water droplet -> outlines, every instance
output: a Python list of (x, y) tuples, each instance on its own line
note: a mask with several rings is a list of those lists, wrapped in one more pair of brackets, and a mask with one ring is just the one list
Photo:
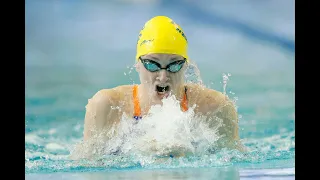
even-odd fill
[(231, 91), (228, 92), (233, 95), (235, 94), (235, 93)]
[(223, 74), (223, 93), (226, 94), (226, 89), (227, 81), (229, 80), (228, 76), (224, 73)]

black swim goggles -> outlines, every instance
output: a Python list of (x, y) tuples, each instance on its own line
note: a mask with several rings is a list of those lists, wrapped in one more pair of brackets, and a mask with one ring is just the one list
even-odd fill
[(169, 64), (164, 68), (162, 68), (160, 64), (152, 60), (148, 59), (142, 59), (140, 56), (139, 58), (140, 60), (144, 66), (148, 71), (152, 72), (161, 71), (159, 70), (164, 69), (168, 71), (168, 72), (175, 73), (181, 70), (181, 67), (182, 69), (184, 63), (186, 62), (186, 58), (185, 58), (182, 60), (175, 61)]

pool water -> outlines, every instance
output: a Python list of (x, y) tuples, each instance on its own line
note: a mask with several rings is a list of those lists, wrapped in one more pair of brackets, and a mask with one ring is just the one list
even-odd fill
[[(178, 13), (173, 13), (164, 6), (159, 10), (142, 8), (136, 5), (126, 5), (114, 3), (109, 3), (106, 12), (100, 5), (80, 6), (70, 9), (69, 3), (54, 4), (28, 1), (26, 5), (26, 102), (25, 125), (25, 171), (27, 179), (179, 179), (295, 179), (295, 156), (294, 53), (286, 50), (272, 43), (250, 38), (238, 32), (201, 23), (194, 25), (193, 21)], [(82, 140), (85, 106), (90, 98), (100, 89), (113, 87), (118, 85), (138, 83), (138, 77), (133, 67), (136, 35), (146, 18), (158, 12), (166, 12), (183, 23), (190, 43), (190, 55), (196, 63), (200, 71), (202, 80), (205, 86), (224, 92), (236, 103), (239, 115), (239, 131), (241, 140), (248, 152), (244, 153), (224, 150), (213, 153), (206, 153), (200, 149), (193, 155), (181, 158), (163, 158), (145, 154), (140, 148), (120, 155), (107, 154), (97, 160), (74, 160), (69, 157), (73, 153), (80, 154), (86, 149), (75, 149)], [(171, 121), (175, 122), (165, 130), (149, 132), (150, 137), (160, 131), (171, 132), (158, 137), (163, 143), (167, 138), (188, 148), (188, 133), (181, 131), (173, 131), (186, 123), (185, 119), (190, 118), (176, 113), (171, 100), (162, 109), (176, 117), (171, 119), (159, 109), (154, 109), (155, 115), (148, 121), (162, 127)], [(277, 32), (266, 26), (280, 27), (274, 23), (285, 24), (289, 19), (281, 20), (281, 13), (275, 22), (265, 17), (263, 26), (273, 33)], [(128, 17), (111, 18), (117, 13), (127, 13), (130, 8), (137, 8), (137, 13)], [(135, 144), (144, 144), (139, 138), (126, 140), (126, 147)], [(286, 28), (281, 27), (282, 38), (292, 37), (290, 30), (286, 33)], [(127, 26), (116, 29), (111, 27), (127, 24), (134, 30), (128, 32)], [(210, 134), (209, 140), (214, 141), (217, 135), (213, 132), (204, 131)], [(223, 13), (223, 7), (220, 13), (234, 17), (226, 7)], [(257, 10), (270, 7), (265, 5), (257, 5)], [(206, 139), (204, 134), (198, 133), (198, 139)], [(246, 23), (254, 24), (253, 18)], [(132, 22), (131, 18), (135, 18), (137, 22)]]

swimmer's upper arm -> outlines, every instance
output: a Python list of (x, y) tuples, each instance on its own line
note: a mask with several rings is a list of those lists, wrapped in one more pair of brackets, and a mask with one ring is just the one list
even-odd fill
[(225, 135), (219, 143), (222, 143), (221, 147), (222, 146), (232, 149), (236, 149), (240, 151), (245, 151), (244, 147), (240, 141), (239, 132), (239, 124), (238, 114), (234, 105), (234, 103), (227, 99), (225, 103), (222, 107), (220, 111), (216, 112), (218, 113), (215, 115), (223, 120), (223, 125), (219, 130), (219, 134), (223, 134)]
[[(238, 121), (239, 123), (238, 114), (234, 104), (228, 97), (223, 94), (219, 92), (216, 92), (212, 93), (212, 91), (207, 93), (211, 94), (207, 98), (207, 102), (204, 104), (207, 104), (209, 109), (206, 110), (211, 113), (209, 113), (209, 118), (214, 119), (214, 118), (218, 118), (222, 120), (222, 126), (218, 129), (219, 135), (223, 135), (220, 141), (218, 141), (219, 145), (219, 146), (233, 149), (237, 149), (243, 152), (244, 148), (240, 141), (239, 132), (238, 128), (239, 130)], [(212, 102), (213, 100), (214, 98), (214, 102)]]
[(110, 90), (104, 89), (106, 90), (101, 90), (96, 93), (92, 98), (88, 100), (88, 104), (86, 106), (86, 110), (84, 124), (84, 140), (86, 140), (93, 136), (95, 131), (96, 133), (100, 132), (105, 129), (107, 125), (112, 124), (114, 119), (116, 115), (115, 111), (112, 108), (112, 106), (116, 106), (117, 102), (113, 92)]
[(223, 119), (224, 125), (219, 129), (219, 133), (224, 134), (227, 136), (220, 142), (224, 143), (225, 147), (233, 149), (236, 149), (240, 151), (245, 151), (245, 147), (243, 145), (240, 140), (239, 133), (239, 123), (238, 114), (234, 105), (232, 102), (227, 102), (227, 104), (226, 105), (222, 107), (221, 112), (218, 112), (217, 115), (219, 118)]
[(228, 101), (217, 111), (215, 115), (223, 120), (223, 125), (220, 130), (221, 132), (219, 133), (224, 134), (230, 139), (233, 140), (239, 139), (238, 130), (238, 116), (235, 108), (233, 104), (233, 103)]

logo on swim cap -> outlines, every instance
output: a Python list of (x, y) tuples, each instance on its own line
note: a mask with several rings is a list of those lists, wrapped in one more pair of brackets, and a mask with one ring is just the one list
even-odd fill
[(140, 56), (147, 54), (154, 53), (158, 53), (175, 54), (180, 55), (184, 57), (188, 60), (187, 50), (188, 46), (188, 41), (186, 36), (184, 32), (181, 27), (168, 17), (164, 16), (156, 16), (151, 19), (145, 23), (138, 36), (137, 47), (136, 60), (138, 60)]
[(152, 40), (143, 40), (140, 44), (140, 46), (145, 45), (143, 44), (151, 42), (155, 39), (150, 39)]
[(187, 38), (182, 30), (179, 26), (180, 25), (176, 24), (173, 20), (171, 22), (175, 27), (178, 32), (184, 37), (187, 42), (188, 42)]

